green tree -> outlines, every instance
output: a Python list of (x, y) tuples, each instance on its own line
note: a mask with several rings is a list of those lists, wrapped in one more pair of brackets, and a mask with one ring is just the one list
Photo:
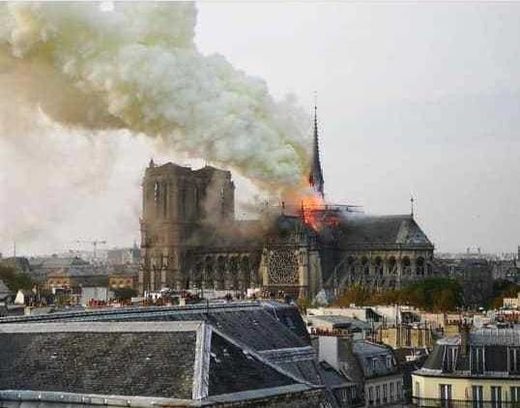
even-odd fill
[(512, 282), (504, 280), (496, 280), (493, 284), (493, 294), (491, 299), (487, 305), (494, 309), (497, 309), (503, 306), (503, 299), (506, 297), (516, 297), (520, 291), (520, 286)]
[(114, 289), (114, 298), (119, 301), (127, 301), (129, 300), (133, 297), (137, 296), (137, 292), (135, 289), (129, 288), (116, 288), (118, 289)]
[(361, 306), (365, 305), (390, 304), (406, 304), (420, 308), (429, 311), (446, 311), (453, 310), (462, 304), (462, 289), (458, 283), (454, 280), (442, 278), (433, 278), (420, 281), (400, 290), (392, 290), (376, 291), (370, 290), (359, 285), (351, 287), (335, 302), (335, 306), (343, 307), (347, 307), (351, 304), (355, 304)]
[(0, 280), (2, 280), (11, 291), (16, 292), (21, 289), (30, 290), (34, 286), (34, 282), (29, 275), (23, 273), (17, 272), (15, 268), (8, 266), (0, 265)]

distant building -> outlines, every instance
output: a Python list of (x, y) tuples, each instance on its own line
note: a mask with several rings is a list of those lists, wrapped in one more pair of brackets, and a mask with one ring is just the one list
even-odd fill
[(137, 279), (138, 279), (137, 275), (119, 274), (109, 274), (109, 287), (112, 289), (119, 289), (123, 288), (128, 289), (137, 289)]
[(379, 342), (383, 343), (395, 349), (404, 348), (418, 348), (431, 349), (434, 344), (433, 334), (431, 329), (428, 325), (412, 324), (397, 324), (399, 325), (383, 326), (379, 327), (376, 331), (375, 339)]
[(412, 374), (413, 399), (416, 406), (425, 407), (450, 407), (454, 406), (489, 407), (495, 408), (516, 407), (520, 404), (520, 331), (513, 329), (480, 329), (469, 332), (469, 328), (461, 331), (460, 335), (439, 340), (422, 368)]
[(463, 321), (465, 317), (462, 313), (438, 313), (419, 311), (420, 322), (429, 326), (434, 330), (438, 330), (443, 331), (449, 326), (459, 326)]
[(58, 276), (59, 275), (64, 276), (68, 275), (68, 271), (73, 269), (77, 271), (81, 270), (92, 271), (93, 267), (90, 263), (78, 257), (65, 257), (52, 256), (48, 257), (41, 257), (29, 258), (30, 270), (31, 277), (40, 282), (45, 282), (50, 275)]
[(80, 294), (81, 287), (97, 286), (108, 287), (109, 279), (107, 275), (98, 273), (94, 268), (67, 268), (48, 273), (46, 283), (46, 288), (50, 290), (54, 293), (58, 290), (65, 290)]
[(109, 265), (135, 265), (139, 264), (140, 258), (140, 250), (136, 246), (132, 248), (119, 248), (115, 249), (107, 250), (107, 258), (106, 260)]
[(434, 265), (437, 275), (451, 278), (456, 280), (460, 285), (463, 291), (464, 305), (468, 306), (479, 307), (485, 304), (493, 294), (493, 265), (491, 261), (481, 257), (468, 257), (466, 258), (455, 258), (449, 259), (435, 258)]
[(132, 289), (137, 290), (138, 286), (139, 266), (134, 264), (130, 264), (128, 265), (115, 265), (108, 267), (107, 271), (108, 275), (108, 287), (112, 289), (112, 290), (125, 288), (126, 289)]
[(353, 318), (364, 322), (373, 323), (383, 323), (383, 316), (375, 311), (373, 306), (361, 306), (351, 305), (350, 307), (342, 308), (337, 308), (333, 307), (327, 308), (313, 308), (307, 309), (307, 314), (314, 316), (327, 316), (334, 315)]
[(348, 336), (353, 339), (358, 340), (363, 340), (372, 335), (373, 331), (373, 327), (371, 324), (361, 320), (349, 317), (338, 315), (327, 315), (315, 316), (309, 315), (305, 317), (311, 334), (316, 335), (327, 335)]
[(92, 301), (99, 302), (108, 302), (112, 298), (113, 294), (107, 287), (82, 287), (80, 297), (80, 304), (85, 306), (90, 304)]
[(518, 297), (510, 298), (504, 298), (503, 301), (503, 306), (504, 308), (513, 309), (520, 309), (520, 291), (517, 296)]
[(498, 260), (493, 262), (493, 278), (495, 279), (506, 280), (515, 283), (520, 283), (520, 265), (519, 260), (516, 259), (512, 260)]

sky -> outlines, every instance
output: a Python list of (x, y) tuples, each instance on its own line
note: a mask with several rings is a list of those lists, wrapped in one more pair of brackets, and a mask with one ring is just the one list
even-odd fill
[[(446, 2), (354, 3), (326, 2), (269, 2), (263, 3), (199, 2), (196, 43), (204, 54), (218, 53), (249, 75), (265, 79), (273, 96), (280, 98), (293, 93), (310, 116), (317, 91), (320, 138), (326, 197), (329, 201), (361, 205), (370, 214), (409, 214), (411, 195), (415, 200), (415, 217), (438, 251), (463, 251), (468, 247), (480, 247), (485, 252), (513, 252), (520, 243), (520, 158), (520, 3)], [(139, 239), (140, 182), (144, 169), (152, 155), (159, 163), (173, 158), (143, 138), (122, 131), (99, 136), (60, 134), (34, 141), (38, 147), (29, 154), (40, 154), (40, 148), (49, 159), (42, 170), (25, 163), (28, 152), (18, 144), (0, 141), (0, 183), (9, 193), (4, 198), (0, 251), (9, 256), (16, 238), (18, 254), (50, 253), (73, 249), (90, 249), (76, 240), (106, 239), (107, 247), (132, 244)], [(248, 183), (237, 176), (239, 200), (249, 200)], [(29, 218), (33, 227), (27, 235), (17, 227)], [(196, 166), (201, 163), (178, 156), (172, 159)], [(86, 178), (98, 180), (95, 184), (85, 182)]]

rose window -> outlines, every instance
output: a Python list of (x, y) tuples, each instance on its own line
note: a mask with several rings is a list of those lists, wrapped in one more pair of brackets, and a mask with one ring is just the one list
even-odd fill
[(283, 250), (274, 250), (270, 252), (268, 263), (268, 272), (270, 283), (279, 284), (293, 284), (298, 282), (298, 260), (294, 251), (281, 249)]

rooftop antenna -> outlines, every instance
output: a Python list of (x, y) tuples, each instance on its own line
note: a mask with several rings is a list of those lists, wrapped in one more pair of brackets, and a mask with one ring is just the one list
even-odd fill
[(410, 213), (413, 218), (414, 216), (414, 199), (412, 194), (410, 197), (411, 211), (411, 213)]

